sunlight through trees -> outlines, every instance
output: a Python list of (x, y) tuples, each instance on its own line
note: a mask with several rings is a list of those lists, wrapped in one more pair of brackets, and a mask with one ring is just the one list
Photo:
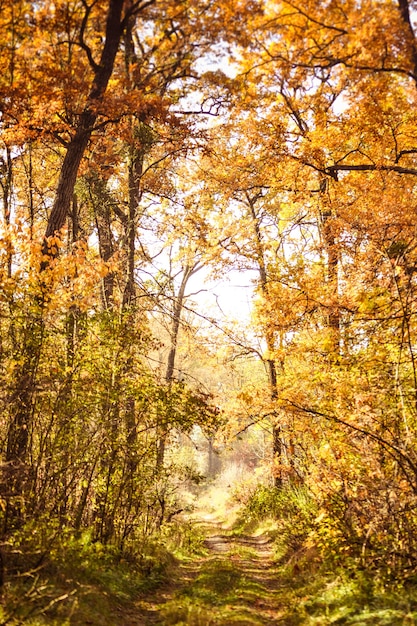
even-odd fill
[[(161, 541), (173, 520), (187, 512), (198, 485), (228, 473), (231, 463), (249, 470), (237, 499), (248, 507), (260, 488), (279, 496), (301, 488), (313, 504), (296, 549), (314, 549), (318, 561), (360, 569), (385, 581), (413, 582), (417, 572), (417, 242), (416, 219), (417, 141), (417, 42), (414, 3), (408, 0), (357, 1), (181, 0), (4, 0), (0, 2), (0, 205), (0, 379), (1, 383), (0, 584), (7, 591), (24, 572), (38, 571), (49, 541), (59, 546), (84, 537), (121, 555), (138, 546)], [(238, 275), (250, 288), (251, 317), (238, 306), (233, 320), (199, 293)]]

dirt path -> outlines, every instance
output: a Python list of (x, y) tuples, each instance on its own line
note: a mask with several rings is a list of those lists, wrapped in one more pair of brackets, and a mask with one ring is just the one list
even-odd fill
[(200, 526), (204, 539), (204, 550), (199, 556), (178, 562), (167, 583), (146, 597), (142, 596), (127, 614), (124, 606), (114, 624), (118, 626), (287, 626), (344, 624), (354, 626), (403, 626), (417, 624), (414, 595), (407, 599), (387, 593), (372, 596), (352, 578), (347, 577), (342, 571), (319, 573), (315, 559), (305, 554), (300, 556), (298, 561), (291, 560), (279, 565), (273, 559), (272, 542), (267, 535), (235, 535), (231, 529), (224, 526), (212, 515), (200, 512), (200, 519), (194, 519), (193, 523)]
[(283, 623), (282, 597), (279, 592), (280, 584), (277, 569), (272, 557), (271, 540), (266, 536), (234, 536), (217, 524), (204, 521), (200, 521), (206, 537), (204, 544), (207, 552), (205, 556), (179, 564), (172, 581), (147, 598), (143, 598), (138, 602), (136, 614), (124, 626), (152, 625), (229, 626), (274, 626)]

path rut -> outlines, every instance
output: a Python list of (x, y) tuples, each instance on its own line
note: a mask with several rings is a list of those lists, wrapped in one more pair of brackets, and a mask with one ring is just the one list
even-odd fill
[(169, 626), (181, 625), (196, 626), (282, 626), (284, 613), (277, 567), (273, 560), (272, 541), (267, 535), (253, 536), (249, 535), (237, 536), (227, 534), (227, 529), (202, 521), (206, 536), (204, 544), (208, 554), (193, 560), (181, 562), (176, 570), (174, 579), (147, 598), (142, 598), (137, 605), (137, 612), (124, 626), (152, 625)]

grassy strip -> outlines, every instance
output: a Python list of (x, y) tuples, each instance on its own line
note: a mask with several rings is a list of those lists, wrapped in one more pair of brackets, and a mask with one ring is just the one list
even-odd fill
[(335, 624), (346, 625), (393, 626), (417, 624), (417, 589), (413, 587), (405, 589), (384, 588), (362, 574), (346, 570), (325, 573), (317, 572), (313, 575), (306, 573), (300, 573), (295, 576), (283, 566), (280, 570), (281, 580), (281, 601), (287, 605), (284, 622), (287, 626), (297, 626), (302, 624), (308, 626), (326, 626)]
[(214, 625), (242, 623), (263, 625), (267, 623), (262, 616), (257, 615), (259, 611), (259, 601), (267, 592), (263, 587), (247, 576), (240, 566), (238, 561), (230, 560), (230, 554), (228, 559), (220, 558), (211, 559), (202, 564), (200, 572), (194, 582), (161, 608), (161, 616), (160, 623), (169, 626), (177, 625), (208, 626)]
[[(48, 551), (40, 566), (38, 551), (30, 560), (23, 542), (15, 547), (17, 565), (10, 575), (2, 600), (3, 607), (0, 611), (0, 626), (108, 626), (156, 624), (167, 626), (230, 626), (234, 625), (273, 626), (324, 626), (336, 624), (351, 626), (392, 626), (417, 624), (417, 586), (413, 583), (384, 586), (380, 580), (358, 570), (353, 563), (332, 567), (313, 551), (300, 547), (302, 534), (299, 524), (292, 525), (297, 531), (297, 543), (288, 549), (287, 537), (294, 541), (295, 534), (290, 535), (289, 518), (284, 529), (280, 529), (281, 521), (264, 518), (256, 524), (252, 516), (250, 523), (228, 531), (219, 529), (219, 546), (228, 551), (211, 554), (203, 549), (201, 530), (181, 525), (152, 542), (123, 553), (90, 541), (88, 534), (78, 539), (61, 537)], [(249, 534), (256, 536), (265, 530), (276, 539), (276, 561), (257, 547), (256, 540), (249, 546), (246, 540)], [(247, 544), (239, 543), (239, 533)], [(171, 554), (175, 545), (175, 559)]]
[(288, 626), (328, 626), (336, 624), (350, 626), (393, 626), (417, 624), (417, 591), (415, 587), (398, 589), (378, 587), (375, 582), (361, 574), (341, 570), (337, 572), (311, 571), (307, 562), (303, 572), (300, 564), (295, 572), (293, 565), (281, 565), (268, 571), (263, 584), (250, 564), (260, 565), (255, 554), (238, 555), (230, 552), (222, 556), (205, 560), (201, 565), (198, 576), (167, 602), (159, 608), (159, 624), (169, 626), (227, 626), (235, 624), (262, 626), (281, 624)]

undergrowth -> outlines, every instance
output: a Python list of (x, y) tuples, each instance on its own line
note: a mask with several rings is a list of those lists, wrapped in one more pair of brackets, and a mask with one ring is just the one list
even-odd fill
[[(145, 597), (151, 604), (154, 617), (161, 626), (228, 626), (235, 624), (302, 626), (389, 626), (417, 624), (417, 583), (411, 580), (389, 581), (360, 567), (356, 561), (343, 552), (336, 558), (327, 554), (322, 543), (315, 544), (319, 515), (313, 499), (306, 489), (290, 487), (281, 491), (260, 486), (249, 494), (244, 490), (235, 496), (241, 499), (241, 513), (234, 527), (226, 531), (213, 524), (214, 532), (221, 535), (226, 552), (210, 553), (199, 525), (179, 520), (163, 526), (157, 537), (148, 537), (119, 549), (93, 541), (88, 532), (78, 536), (51, 528), (22, 530), (12, 545), (5, 546), (7, 580), (3, 592), (0, 626), (119, 626), (126, 624), (142, 624), (136, 601)], [(273, 539), (274, 557), (265, 557), (257, 548), (260, 542), (247, 540), (266, 532)], [(163, 585), (163, 600), (156, 590)]]
[[(320, 516), (315, 501), (306, 488), (290, 486), (280, 490), (260, 485), (245, 497), (238, 523), (239, 532), (253, 531), (268, 524), (269, 534), (273, 537), (276, 562), (278, 569), (281, 602), (286, 608), (284, 623), (289, 626), (304, 625), (309, 626), (334, 624), (357, 625), (386, 625), (417, 624), (417, 580), (389, 579), (380, 572), (362, 567), (360, 561), (354, 559), (346, 552), (334, 553), (334, 544), (326, 546), (323, 537), (326, 531), (320, 528)], [(242, 500), (242, 494), (238, 493), (236, 497)]]
[(114, 626), (123, 622), (120, 616), (127, 607), (132, 606), (138, 595), (150, 592), (169, 579), (178, 556), (184, 557), (201, 550), (202, 539), (189, 524), (176, 523), (165, 526), (157, 538), (149, 537), (127, 545), (121, 549), (92, 540), (88, 532), (77, 537), (64, 531), (57, 534), (56, 530), (43, 528), (43, 532), (34, 533), (32, 528), (22, 529), (14, 538), (13, 544), (4, 545), (6, 580), (3, 590), (0, 612), (0, 626), (18, 626), (22, 625), (39, 626), (86, 626)]
[(305, 549), (314, 526), (314, 521), (317, 515), (317, 505), (306, 489), (302, 487), (293, 487), (285, 489), (277, 489), (261, 485), (251, 492), (244, 494), (241, 489), (234, 495), (243, 505), (236, 524), (237, 528), (243, 532), (253, 531), (262, 524), (272, 520), (268, 532), (274, 540), (276, 557), (284, 560), (292, 557), (297, 551)]

